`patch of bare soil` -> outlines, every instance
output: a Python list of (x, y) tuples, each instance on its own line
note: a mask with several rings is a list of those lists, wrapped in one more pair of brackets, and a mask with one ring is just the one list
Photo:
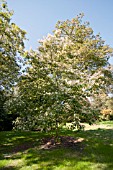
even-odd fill
[(66, 136), (60, 136), (57, 141), (56, 139), (53, 135), (53, 137), (43, 138), (41, 142), (42, 143), (41, 148), (42, 149), (50, 149), (63, 147), (66, 148), (71, 148), (76, 150), (77, 151), (82, 151), (84, 148), (84, 146), (82, 142), (85, 140), (82, 138), (75, 139), (74, 137)]
[(23, 144), (16, 146), (12, 149), (12, 151), (13, 153), (22, 152), (26, 150), (34, 147), (34, 144), (32, 143), (23, 143)]

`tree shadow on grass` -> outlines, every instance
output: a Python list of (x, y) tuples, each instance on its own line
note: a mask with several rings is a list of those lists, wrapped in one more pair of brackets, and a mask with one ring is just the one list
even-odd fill
[(35, 145), (36, 142), (37, 144), (44, 135), (43, 133), (29, 132), (19, 132), (10, 131), (6, 132), (0, 132), (0, 152), (11, 153), (24, 152), (24, 151), (30, 149), (28, 148), (33, 148)]
[[(24, 166), (31, 167), (33, 170), (32, 166), (33, 166), (38, 170), (53, 170), (56, 168), (62, 169), (64, 168), (68, 170), (84, 169), (88, 170), (89, 169), (112, 170), (113, 168), (113, 130), (109, 129), (98, 129), (96, 130), (89, 130), (82, 132), (73, 132), (68, 130), (62, 131), (60, 135), (63, 137), (64, 136), (71, 136), (72, 140), (81, 138), (85, 140), (83, 140), (79, 141), (74, 147), (66, 144), (66, 145), (59, 144), (54, 147), (42, 147), (42, 145), (44, 145), (51, 141), (41, 140), (39, 139), (48, 139), (43, 136), (44, 135), (40, 135), (36, 132), (33, 136), (29, 134), (29, 136), (25, 138), (27, 139), (32, 138), (32, 140), (30, 140), (34, 143), (33, 147), (32, 144), (30, 147), (23, 150), (17, 150), (16, 153), (20, 152), (20, 155), (16, 156), (15, 155), (10, 158), (6, 158), (14, 160), (19, 158), (24, 158)], [(19, 143), (22, 145), (26, 141), (22, 142), (22, 138), (20, 138), (21, 142), (19, 142), (18, 141), (16, 146), (18, 146), (18, 142)], [(12, 170), (16, 170), (20, 168), (17, 167), (12, 167)], [(16, 141), (17, 138), (19, 141), (19, 135), (17, 135), (15, 141)], [(38, 140), (42, 142), (42, 143), (39, 142), (35, 142)], [(2, 170), (8, 170), (8, 166), (7, 168)], [(9, 153), (12, 153), (12, 150), (10, 150)], [(23, 137), (24, 137), (28, 135), (23, 135)], [(67, 141), (67, 138), (63, 138), (64, 140), (66, 139)]]
[[(29, 165), (35, 164), (40, 165), (38, 169), (40, 170), (44, 169), (48, 170), (52, 170), (56, 168), (57, 167), (59, 167), (59, 169), (63, 169), (63, 167), (64, 167), (71, 170), (72, 169), (90, 169), (111, 170), (113, 169), (113, 130), (109, 129), (99, 129), (97, 130), (89, 130), (82, 132), (73, 132), (65, 131), (65, 134), (70, 135), (72, 134), (75, 138), (75, 139), (79, 137), (84, 139), (84, 140), (80, 142), (74, 147), (70, 147), (66, 146), (66, 148), (64, 145), (60, 147), (59, 145), (53, 148), (49, 148), (33, 150), (34, 149), (29, 150), (28, 155), (26, 158), (26, 164)], [(83, 149), (81, 151), (81, 145)]]
[[(0, 132), (0, 170), (10, 169), (13, 170), (13, 169), (15, 170), (19, 169), (18, 166), (16, 166), (18, 163), (19, 162), (14, 160), (20, 160), (22, 158), (22, 154), (28, 150), (28, 149), (32, 148), (33, 149), (37, 143), (38, 146), (40, 139), (40, 138), (45, 135), (42, 133), (30, 132), (15, 132), (13, 131), (3, 132), (4, 131)], [(12, 161), (12, 164), (15, 164), (15, 162), (17, 162), (16, 165), (9, 165), (11, 164), (10, 161)], [(4, 161), (5, 160), (4, 166), (2, 162), (3, 161)]]
[[(105, 164), (106, 166), (102, 168), (104, 170), (112, 170), (113, 168), (113, 130), (111, 129), (99, 129), (97, 130), (90, 130), (85, 132), (85, 134), (83, 134), (86, 138), (86, 144), (87, 148), (86, 146), (87, 157), (88, 161), (94, 162), (102, 164)], [(101, 170), (101, 166), (100, 168)]]
[(7, 166), (9, 167), (5, 166), (7, 167), (0, 168), (0, 170), (18, 170), (16, 167), (12, 166)]

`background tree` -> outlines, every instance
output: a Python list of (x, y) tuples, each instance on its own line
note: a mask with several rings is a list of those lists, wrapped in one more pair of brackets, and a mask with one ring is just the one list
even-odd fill
[(21, 54), (23, 53), (24, 45), (25, 35), (25, 31), (21, 30), (15, 23), (11, 23), (11, 18), (13, 14), (13, 12), (8, 10), (7, 3), (2, 1), (1, 0), (0, 7), (0, 88), (10, 89), (11, 86), (17, 81), (17, 77), (19, 73), (20, 69), (21, 56), (20, 58), (19, 53)]
[[(8, 9), (6, 1), (2, 1), (2, 0), (0, 2), (0, 114), (1, 112), (0, 120), (2, 123), (2, 128), (1, 126), (2, 131), (3, 129), (8, 127), (9, 118), (8, 118), (9, 116), (11, 121), (13, 116), (7, 114), (4, 107), (5, 102), (10, 99), (11, 96), (13, 92), (13, 88), (16, 83), (17, 83), (18, 77), (19, 76), (23, 60), (22, 59), (21, 55), (23, 54), (24, 50), (25, 31), (19, 28), (16, 24), (11, 22), (11, 18), (13, 14), (13, 11), (11, 11)], [(10, 127), (9, 130), (11, 129)]]
[(105, 101), (102, 109), (101, 108), (102, 119), (107, 120), (113, 120), (113, 97), (107, 97)]
[(19, 92), (18, 105), (24, 118), (27, 117), (37, 117), (38, 123), (41, 122), (40, 124), (47, 129), (55, 127), (57, 134), (59, 125), (64, 124), (67, 122), (72, 122), (74, 127), (81, 128), (80, 121), (84, 119), (91, 124), (97, 119), (97, 115), (98, 111), (90, 106), (90, 102), (88, 101), (88, 97), (91, 97), (95, 93), (99, 93), (100, 89), (106, 90), (106, 88), (111, 82), (113, 77), (112, 76), (108, 61), (109, 57), (113, 54), (113, 49), (106, 45), (100, 36), (101, 35), (94, 35), (93, 31), (90, 27), (88, 22), (83, 23), (82, 20), (83, 14), (81, 14), (74, 19), (56, 23), (56, 29), (52, 35), (48, 34), (49, 35), (40, 41), (40, 45), (37, 52), (32, 51), (25, 54), (27, 60), (30, 66), (27, 70), (26, 74), (21, 77), (19, 85)]

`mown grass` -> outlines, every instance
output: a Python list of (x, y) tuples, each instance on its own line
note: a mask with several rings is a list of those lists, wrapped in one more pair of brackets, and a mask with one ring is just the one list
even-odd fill
[[(41, 139), (45, 137), (47, 137), (51, 134), (36, 132), (0, 132), (0, 170), (83, 170), (113, 170), (113, 123), (111, 120), (110, 122), (102, 123), (102, 125), (106, 123), (109, 128), (106, 128), (91, 129), (81, 132), (76, 132), (78, 131), (73, 132), (69, 130), (63, 128), (60, 134), (62, 136), (71, 136), (75, 138), (76, 139), (84, 139), (74, 147), (57, 147), (50, 149), (41, 149)], [(51, 135), (55, 133), (53, 132)]]

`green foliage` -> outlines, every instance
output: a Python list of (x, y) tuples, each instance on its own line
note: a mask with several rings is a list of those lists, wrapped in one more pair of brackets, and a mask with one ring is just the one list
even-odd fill
[(7, 107), (6, 103), (9, 99), (9, 96), (5, 93), (6, 92), (2, 90), (1, 92), (0, 90), (0, 131), (1, 131), (5, 130), (3, 131), (9, 130), (7, 131), (12, 130), (13, 127), (12, 122), (13, 121), (16, 119), (17, 115), (15, 114), (8, 114), (7, 110), (6, 112), (6, 107)]
[[(110, 97), (107, 93), (106, 95), (105, 91), (100, 91), (100, 93), (98, 94), (93, 95), (92, 98), (91, 105), (96, 108), (98, 109), (101, 114), (100, 115), (100, 121), (101, 119), (104, 120), (113, 120), (113, 97)], [(112, 90), (113, 89), (109, 90), (112, 91)]]
[(104, 104), (103, 109), (101, 111), (102, 115), (102, 119), (107, 120), (113, 120), (113, 97), (109, 97), (107, 98), (106, 99), (106, 100)]
[(4, 108), (3, 108), (5, 100), (5, 96), (3, 92), (4, 91), (0, 91), (0, 129), (1, 131), (3, 127), (2, 123), (3, 125), (4, 118), (5, 120), (6, 114)]
[[(23, 40), (25, 39), (25, 31), (21, 30), (15, 23), (11, 23), (11, 18), (13, 14), (13, 12), (8, 10), (7, 3), (3, 1), (1, 1), (0, 4), (0, 74), (0, 89), (3, 88), (7, 89), (9, 90), (12, 85), (17, 81), (17, 75), (19, 74), (20, 66), (19, 61), (21, 64), (21, 58), (18, 53), (23, 54), (24, 44)], [(20, 57), (17, 57), (18, 56)]]

